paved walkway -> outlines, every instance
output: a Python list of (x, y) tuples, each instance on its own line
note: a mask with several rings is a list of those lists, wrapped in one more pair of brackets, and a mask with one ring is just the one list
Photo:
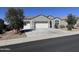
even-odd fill
[(25, 38), (14, 39), (8, 40), (4, 40), (0, 41), (0, 46), (3, 46), (8, 45), (21, 43), (33, 41), (46, 39), (50, 38), (54, 38), (59, 37), (71, 35), (79, 34), (79, 32), (77, 31), (66, 31), (58, 29), (37, 29), (37, 30), (31, 32), (27, 32), (26, 34), (28, 36)]

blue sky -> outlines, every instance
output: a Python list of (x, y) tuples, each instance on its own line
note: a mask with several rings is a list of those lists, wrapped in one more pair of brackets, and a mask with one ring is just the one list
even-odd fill
[[(71, 13), (75, 15), (79, 16), (79, 7), (22, 7), (24, 11), (24, 15), (27, 16), (33, 16), (41, 14), (46, 15), (51, 15), (57, 17), (61, 17), (66, 16)], [(5, 14), (8, 9), (8, 7), (0, 7), (0, 18), (4, 19), (5, 18)]]

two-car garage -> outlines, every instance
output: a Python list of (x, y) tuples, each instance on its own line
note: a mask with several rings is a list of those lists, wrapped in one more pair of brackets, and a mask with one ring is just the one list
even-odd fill
[(48, 23), (37, 23), (35, 24), (36, 28), (35, 26), (36, 29), (48, 28)]
[[(49, 24), (48, 26), (48, 23), (35, 23), (34, 26), (35, 29), (39, 29), (48, 28)], [(32, 29), (31, 26), (31, 24), (29, 23), (25, 25), (24, 24), (24, 29)]]
[(38, 29), (49, 28), (50, 24), (50, 19), (46, 18), (48, 17), (42, 16), (38, 16), (30, 20), (28, 20), (25, 22), (29, 21), (28, 25), (26, 22), (26, 26), (25, 24), (24, 29)]
[[(48, 28), (48, 23), (35, 23), (35, 27), (34, 25), (35, 29), (37, 29)], [(30, 24), (26, 24), (24, 27), (24, 29), (31, 29), (31, 25)]]

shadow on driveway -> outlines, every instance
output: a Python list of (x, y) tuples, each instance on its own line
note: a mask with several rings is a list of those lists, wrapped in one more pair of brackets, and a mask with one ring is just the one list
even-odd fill
[(19, 31), (22, 33), (33, 31), (32, 30), (34, 29), (25, 29), (23, 30)]

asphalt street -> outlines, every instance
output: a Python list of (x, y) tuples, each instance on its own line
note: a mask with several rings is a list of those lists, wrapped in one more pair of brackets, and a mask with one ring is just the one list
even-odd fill
[(36, 41), (24, 43), (12, 45), (0, 47), (0, 52), (79, 52), (79, 35), (71, 35), (73, 36), (69, 36), (54, 38), (48, 38), (50, 39)]

